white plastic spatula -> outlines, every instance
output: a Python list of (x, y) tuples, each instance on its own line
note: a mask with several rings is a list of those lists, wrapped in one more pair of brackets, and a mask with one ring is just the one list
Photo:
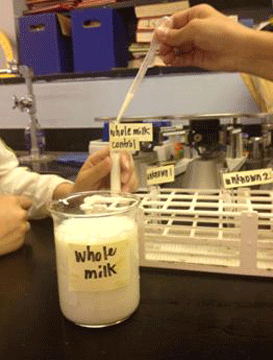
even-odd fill
[[(127, 110), (145, 75), (149, 66), (152, 62), (154, 58), (157, 49), (158, 43), (154, 32), (150, 45), (150, 47), (142, 63), (132, 84), (128, 91), (126, 96), (120, 109), (117, 117), (114, 123), (119, 123), (122, 118)], [(120, 164), (120, 155), (119, 151), (111, 151), (112, 167), (110, 180), (111, 188), (111, 192), (121, 192)], [(160, 26), (169, 27), (171, 26), (171, 21), (169, 17), (163, 17)]]

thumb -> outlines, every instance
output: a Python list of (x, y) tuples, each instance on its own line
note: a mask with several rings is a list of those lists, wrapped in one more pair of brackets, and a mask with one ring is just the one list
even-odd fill
[(178, 29), (172, 29), (164, 27), (160, 27), (156, 29), (156, 35), (159, 41), (164, 44), (168, 45), (172, 47), (177, 47), (177, 48), (181, 47), (184, 45), (190, 46), (188, 45), (193, 42), (196, 34), (197, 26), (193, 27), (193, 26), (186, 25), (182, 28)]
[(89, 190), (97, 183), (101, 181), (104, 177), (108, 176), (111, 170), (111, 161), (110, 157), (106, 157), (106, 158), (92, 167), (87, 167), (86, 169), (82, 169), (79, 173), (76, 179), (74, 186), (74, 191), (78, 191)]
[(33, 202), (31, 199), (26, 196), (22, 195), (21, 195), (19, 196), (18, 197), (18, 201), (21, 207), (25, 210), (27, 210), (32, 206)]
[(87, 173), (88, 171), (90, 175), (92, 174), (93, 179), (95, 182), (103, 178), (109, 174), (111, 170), (111, 166), (112, 164), (111, 160), (109, 156), (106, 157), (106, 158), (92, 168), (88, 170), (86, 170)]
[(156, 30), (156, 36), (159, 42), (172, 46), (177, 46), (178, 44), (179, 38), (178, 36), (179, 30), (173, 29), (167, 28), (169, 27), (159, 26)]

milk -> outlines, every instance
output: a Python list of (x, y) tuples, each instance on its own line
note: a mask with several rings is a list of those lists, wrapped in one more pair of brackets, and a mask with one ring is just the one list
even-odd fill
[(138, 228), (137, 222), (132, 216), (116, 215), (88, 217), (70, 217), (54, 225), (59, 295), (60, 307), (65, 317), (78, 325), (94, 327), (106, 326), (120, 322), (132, 314), (138, 306), (140, 297), (139, 288)]

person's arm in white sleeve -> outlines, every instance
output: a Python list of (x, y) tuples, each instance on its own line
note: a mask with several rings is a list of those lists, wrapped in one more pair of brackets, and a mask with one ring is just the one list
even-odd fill
[[(48, 204), (52, 199), (56, 199), (74, 192), (109, 188), (110, 174), (112, 164), (111, 162), (109, 148), (105, 148), (89, 156), (77, 175), (75, 183), (69, 181), (56, 175), (43, 175), (30, 171), (24, 167), (20, 167), (18, 160), (13, 151), (6, 146), (4, 142), (0, 139), (0, 194), (24, 195), (28, 197), (32, 200), (33, 204), (29, 212), (30, 218), (48, 216)], [(129, 154), (125, 152), (121, 154), (121, 171), (122, 191), (127, 192), (137, 189), (138, 182), (132, 158)]]
[(20, 167), (17, 157), (12, 150), (8, 148), (4, 142), (0, 139), (0, 194), (19, 195), (24, 195), (28, 197), (32, 200), (33, 204), (29, 211), (29, 215), (31, 218), (47, 216), (48, 214), (48, 203), (52, 200), (55, 189), (61, 184), (66, 183), (72, 188), (73, 184), (63, 178), (56, 175), (42, 175), (31, 171), (24, 167)]
[[(6, 146), (4, 142), (0, 138), (0, 256), (16, 250), (20, 248), (24, 243), (25, 234), (30, 228), (29, 218), (42, 217), (49, 215), (48, 210), (48, 204), (53, 199), (57, 199), (75, 192), (100, 189), (109, 187), (110, 172), (112, 163), (111, 162), (109, 148), (102, 149), (94, 154), (90, 155), (78, 173), (75, 183), (70, 182), (56, 175), (43, 175), (30, 171), (26, 168), (20, 166), (17, 158), (13, 151)], [(137, 188), (138, 183), (136, 173), (134, 169), (132, 157), (127, 153), (121, 153), (121, 173), (122, 191), (131, 191)]]

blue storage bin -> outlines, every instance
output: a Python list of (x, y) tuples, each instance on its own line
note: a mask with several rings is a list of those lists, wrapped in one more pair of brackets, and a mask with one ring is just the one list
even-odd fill
[(72, 39), (74, 60), (74, 68), (75, 72), (101, 71), (105, 70), (109, 70), (115, 67), (127, 67), (129, 55), (128, 49), (129, 39), (125, 22), (122, 17), (115, 9), (105, 8), (97, 8), (93, 9), (75, 10), (71, 12)]
[(57, 15), (52, 13), (19, 17), (19, 49), (20, 63), (32, 67), (35, 75), (42, 75), (55, 74), (67, 72), (71, 72), (73, 69), (73, 62), (72, 41), (71, 36), (64, 36), (61, 31)]

